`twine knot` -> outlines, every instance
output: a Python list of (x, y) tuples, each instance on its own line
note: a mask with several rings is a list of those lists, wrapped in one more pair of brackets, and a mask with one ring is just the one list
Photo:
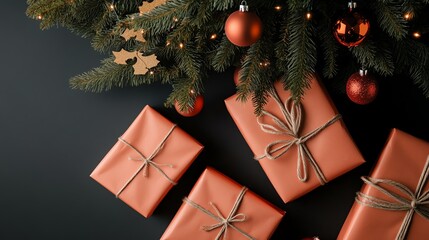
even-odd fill
[(414, 198), (411, 202), (411, 208), (416, 209), (416, 201)]
[[(299, 181), (306, 182), (308, 178), (307, 166), (308, 162), (314, 170), (321, 184), (323, 185), (328, 182), (318, 164), (307, 147), (306, 142), (331, 125), (341, 118), (341, 115), (337, 114), (328, 121), (319, 127), (308, 133), (300, 136), (299, 132), (302, 125), (303, 113), (301, 102), (295, 102), (292, 98), (288, 98), (284, 105), (275, 89), (273, 89), (270, 93), (272, 97), (280, 108), (284, 119), (279, 118), (273, 114), (263, 109), (261, 116), (256, 119), (263, 132), (275, 135), (285, 135), (293, 138), (288, 140), (282, 139), (271, 142), (265, 148), (264, 155), (259, 156), (255, 156), (255, 160), (259, 160), (266, 158), (270, 160), (274, 160), (280, 157), (289, 151), (290, 148), (294, 145), (298, 148), (297, 165), (297, 174)], [(262, 122), (261, 118), (265, 116), (269, 117), (272, 121), (272, 124)]]
[[(369, 177), (362, 177), (361, 179), (367, 184), (394, 200), (396, 202), (391, 202), (368, 195), (358, 191), (356, 198), (355, 197), (356, 202), (364, 206), (385, 210), (396, 211), (407, 211), (395, 240), (401, 240), (405, 239), (412, 221), (415, 212), (416, 213), (425, 219), (429, 221), (429, 191), (423, 192), (423, 188), (429, 177), (429, 155), (428, 157), (417, 185), (415, 193), (406, 186), (398, 182), (387, 179), (377, 179)], [(380, 185), (381, 184), (386, 184), (397, 191), (392, 191)], [(396, 192), (401, 192), (409, 198), (406, 198)]]
[(178, 184), (170, 178), (170, 177), (160, 168), (164, 166), (172, 168), (175, 167), (171, 164), (160, 164), (153, 161), (153, 160), (159, 153), (163, 148), (168, 138), (176, 127), (176, 125), (173, 125), (149, 157), (145, 157), (141, 151), (125, 140), (119, 136), (118, 140), (133, 150), (140, 157), (136, 158), (128, 157), (129, 160), (140, 161), (144, 162), (137, 170), (127, 181), (123, 186), (116, 195), (117, 199), (124, 190), (134, 179), (142, 170), (143, 172), (143, 176), (148, 178), (148, 168), (151, 167), (155, 168), (162, 176), (172, 184), (174, 185)]
[(303, 138), (304, 137), (295, 137), (295, 143), (296, 145), (300, 145), (304, 143)]
[(206, 214), (217, 221), (217, 223), (210, 225), (203, 226), (201, 227), (204, 231), (208, 232), (220, 228), (219, 232), (215, 239), (215, 240), (226, 239), (227, 233), (228, 228), (232, 228), (240, 233), (245, 237), (250, 240), (257, 240), (250, 235), (234, 225), (233, 223), (246, 221), (246, 217), (245, 214), (241, 213), (236, 214), (237, 210), (240, 205), (247, 190), (247, 188), (243, 187), (234, 204), (230, 212), (226, 218), (223, 215), (214, 203), (210, 202), (209, 203), (215, 211), (217, 213), (215, 214), (200, 205), (185, 197), (183, 200), (184, 202)]

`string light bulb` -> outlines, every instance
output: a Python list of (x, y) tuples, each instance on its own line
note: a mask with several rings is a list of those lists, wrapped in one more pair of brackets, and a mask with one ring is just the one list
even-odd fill
[(413, 33), (413, 37), (417, 39), (421, 37), (421, 36), (420, 32), (417, 31)]
[(211, 35), (210, 38), (212, 40), (213, 40), (217, 38), (217, 33), (216, 35), (215, 33)]
[(312, 15), (311, 11), (308, 11), (305, 16), (307, 20), (311, 20), (312, 19)]
[(166, 42), (166, 46), (169, 46), (171, 43), (168, 39)]
[(279, 5), (277, 5), (273, 8), (277, 11), (279, 11), (283, 8)]
[(407, 21), (412, 19), (413, 17), (413, 13), (411, 12), (406, 12), (404, 15), (404, 19), (407, 20)]
[(174, 22), (178, 22), (178, 18), (176, 17), (174, 17), (173, 20)]
[(184, 46), (184, 44), (182, 43), (181, 44), (180, 42), (179, 47), (181, 50)]
[(110, 4), (109, 6), (110, 10), (114, 10), (115, 8), (114, 4)]
[(43, 16), (42, 18), (42, 15), (38, 15), (37, 18), (38, 20), (42, 20)]
[(149, 75), (154, 75), (154, 71), (151, 70), (149, 73), (151, 74)]
[(259, 63), (260, 67), (267, 67), (271, 64), (270, 63), (269, 61), (264, 61), (266, 62), (261, 62)]

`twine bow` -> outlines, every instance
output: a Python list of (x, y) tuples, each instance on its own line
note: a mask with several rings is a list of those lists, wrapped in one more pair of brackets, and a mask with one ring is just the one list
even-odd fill
[(172, 168), (173, 168), (173, 164), (160, 164), (153, 161), (153, 160), (164, 147), (166, 141), (173, 131), (177, 125), (173, 125), (169, 131), (162, 140), (149, 157), (146, 157), (135, 147), (119, 136), (118, 140), (126, 145), (136, 152), (139, 156), (139, 158), (133, 158), (129, 157), (128, 160), (140, 161), (144, 162), (137, 170), (128, 180), (118, 192), (116, 195), (117, 199), (123, 191), (134, 179), (142, 170), (143, 174), (146, 178), (148, 175), (148, 171), (149, 167), (155, 168), (164, 178), (174, 185), (178, 184), (170, 178), (160, 167), (166, 166)]
[[(422, 192), (429, 175), (429, 155), (419, 180), (415, 193), (412, 192), (407, 186), (389, 179), (377, 179), (369, 177), (360, 177), (367, 184), (383, 193), (397, 202), (390, 202), (359, 192), (357, 193), (356, 200), (361, 205), (384, 210), (397, 211), (405, 211), (407, 212), (395, 240), (401, 240), (405, 239), (413, 217), (415, 212), (427, 220), (429, 220), (429, 191)], [(393, 187), (408, 197), (406, 198), (381, 186), (381, 183)]]
[(232, 228), (240, 233), (248, 239), (253, 240), (257, 240), (239, 228), (234, 225), (233, 223), (246, 221), (246, 217), (245, 214), (241, 213), (236, 214), (237, 211), (247, 190), (247, 188), (243, 187), (234, 204), (233, 207), (227, 217), (225, 218), (218, 208), (217, 208), (215, 204), (211, 202), (209, 203), (213, 208), (215, 210), (216, 214), (213, 213), (196, 203), (186, 197), (183, 200), (184, 202), (206, 214), (219, 222), (212, 225), (206, 226), (202, 226), (202, 229), (207, 232), (214, 230), (218, 228), (221, 228), (218, 234), (214, 240), (226, 239), (227, 233), (228, 228)]
[[(302, 105), (298, 102), (294, 102), (292, 98), (288, 98), (284, 104), (282, 102), (276, 91), (274, 89), (271, 93), (273, 98), (278, 105), (281, 111), (285, 121), (284, 121), (267, 111), (263, 110), (262, 115), (257, 118), (257, 121), (263, 132), (276, 135), (285, 135), (293, 138), (289, 140), (282, 139), (271, 142), (266, 146), (264, 155), (254, 157), (257, 161), (266, 158), (270, 160), (274, 160), (285, 154), (292, 146), (296, 145), (298, 149), (297, 166), (297, 174), (299, 181), (306, 182), (308, 178), (307, 162), (309, 162), (320, 182), (323, 185), (328, 182), (319, 166), (309, 150), (306, 144), (307, 141), (329, 126), (331, 125), (341, 118), (341, 115), (337, 114), (324, 124), (321, 126), (306, 134), (301, 136), (299, 134), (302, 123), (303, 114)], [(264, 116), (268, 116), (273, 120), (274, 124), (263, 123), (260, 119)]]

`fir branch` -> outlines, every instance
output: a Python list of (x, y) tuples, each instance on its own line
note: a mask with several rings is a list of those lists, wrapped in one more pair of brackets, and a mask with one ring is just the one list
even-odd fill
[(317, 28), (318, 34), (317, 34), (320, 45), (323, 51), (323, 76), (328, 78), (332, 78), (336, 75), (338, 66), (336, 61), (338, 57), (338, 51), (339, 47), (332, 34), (331, 28), (328, 26), (332, 26), (332, 21), (329, 20), (319, 24)]
[(263, 38), (254, 44), (250, 46), (245, 57), (239, 73), (240, 84), (238, 86), (238, 100), (243, 101), (247, 101), (248, 97), (252, 95), (252, 101), (255, 108), (255, 114), (260, 115), (267, 99), (268, 90), (272, 88), (273, 78), (273, 67), (263, 65), (269, 61), (270, 51), (272, 44)]
[(276, 44), (275, 49), (275, 53), (277, 60), (276, 64), (276, 68), (280, 71), (279, 74), (282, 74), (288, 71), (287, 63), (288, 55), (288, 29), (287, 20), (288, 20), (286, 15), (283, 15), (281, 19), (282, 19), (280, 26), (281, 26), (280, 31), (279, 37), (279, 41)]
[(374, 61), (369, 63), (368, 66), (369, 68), (373, 68), (376, 72), (383, 76), (390, 76), (394, 75), (395, 67), (391, 50), (391, 46), (386, 43), (387, 44), (381, 44), (378, 46), (378, 50), (375, 56), (375, 57)]
[[(188, 77), (194, 81), (198, 81), (196, 80), (201, 78), (203, 75), (204, 69), (203, 69), (201, 53), (197, 52), (197, 51), (192, 43), (187, 43), (189, 44), (184, 44), (184, 45), (183, 49), (178, 50), (176, 55), (175, 58), (177, 65)], [(189, 89), (189, 91), (192, 90), (199, 92), (198, 89)]]
[(140, 16), (136, 16), (133, 20), (127, 19), (125, 23), (131, 25), (135, 29), (145, 29), (148, 33), (153, 35), (166, 33), (175, 26), (174, 18), (177, 18), (178, 20), (186, 18), (189, 14), (191, 17), (196, 10), (197, 10), (198, 2), (197, 0), (177, 0), (175, 1), (169, 1), (164, 4), (159, 6), (151, 11)]
[(429, 98), (429, 70), (428, 72), (429, 67), (428, 65), (424, 66), (420, 65), (421, 64), (417, 64), (415, 65), (411, 65), (409, 69), (409, 72), (410, 76), (413, 80), (416, 85), (421, 88), (426, 97)]
[(217, 47), (216, 52), (214, 55), (213, 59), (211, 59), (211, 65), (215, 71), (222, 72), (226, 70), (227, 68), (231, 66), (235, 59), (236, 55), (239, 51), (239, 47), (236, 46), (229, 41), (226, 36), (223, 36), (218, 48)]
[(315, 43), (313, 39), (313, 27), (310, 21), (307, 21), (304, 17), (304, 11), (290, 11), (288, 18), (288, 29), (289, 37), (287, 62), (288, 70), (288, 74), (285, 84), (286, 88), (290, 89), (295, 100), (299, 100), (309, 86), (309, 78), (315, 73), (316, 57), (317, 53)]
[(115, 86), (118, 87), (124, 87), (134, 76), (133, 72), (134, 72), (132, 65), (119, 65), (114, 62), (114, 57), (106, 59), (102, 61), (101, 66), (90, 71), (74, 77), (70, 79), (70, 84), (73, 89), (77, 89), (87, 91), (96, 92), (100, 92), (108, 90)]
[(376, 1), (371, 1), (371, 6), (376, 15), (378, 23), (383, 30), (391, 37), (397, 40), (401, 40), (406, 36), (407, 32), (407, 23), (403, 16), (402, 8), (396, 0), (386, 1), (374, 0)]
[(233, 0), (213, 0), (212, 2), (212, 6), (213, 10), (216, 10), (221, 11), (229, 9), (233, 7), (235, 1)]
[(374, 62), (375, 61), (377, 48), (374, 42), (370, 39), (368, 38), (358, 46), (349, 49), (357, 60), (359, 64), (365, 68), (370, 64)]
[(29, 6), (26, 11), (27, 16), (32, 18), (41, 20), (40, 24), (40, 28), (44, 30), (56, 26), (60, 25), (64, 26), (68, 23), (67, 16), (70, 16), (74, 11), (77, 3), (69, 2), (71, 1), (57, 0), (41, 0), (37, 1), (26, 1)]

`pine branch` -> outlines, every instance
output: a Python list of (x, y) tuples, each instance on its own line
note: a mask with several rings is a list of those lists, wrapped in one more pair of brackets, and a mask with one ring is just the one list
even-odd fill
[(370, 64), (374, 62), (376, 57), (377, 48), (374, 42), (370, 39), (368, 38), (358, 46), (349, 49), (357, 60), (359, 64), (365, 68)]
[(93, 92), (100, 92), (109, 90), (113, 87), (138, 86), (144, 84), (150, 84), (156, 81), (160, 81), (163, 83), (172, 83), (173, 79), (177, 78), (181, 76), (181, 71), (176, 67), (156, 67), (154, 70), (155, 74), (138, 75), (134, 75), (134, 71), (132, 63), (125, 65), (118, 64), (114, 62), (114, 56), (106, 59), (101, 62), (101, 66), (90, 71), (74, 77), (70, 81), (70, 85), (72, 89), (76, 89)]
[(286, 88), (290, 89), (295, 100), (299, 100), (309, 86), (309, 78), (315, 73), (316, 57), (316, 47), (312, 37), (313, 33), (313, 27), (310, 21), (305, 20), (303, 10), (299, 11), (290, 11), (288, 19), (288, 30), (289, 36), (287, 64), (288, 68), (288, 75), (285, 83)]
[(238, 47), (234, 45), (228, 40), (226, 36), (223, 36), (221, 41), (211, 62), (211, 65), (215, 71), (222, 72), (226, 70), (227, 68), (231, 66), (235, 59), (236, 55), (239, 51), (239, 47)]
[(397, 40), (401, 40), (406, 36), (407, 32), (407, 21), (403, 18), (402, 14), (403, 14), (401, 5), (395, 0), (386, 1), (376, 0), (371, 2), (371, 6), (376, 15), (378, 23), (383, 30), (391, 37)]
[(229, 9), (233, 7), (235, 1), (233, 0), (213, 0), (212, 3), (213, 10), (216, 10), (221, 11)]
[(101, 66), (90, 71), (74, 77), (70, 79), (70, 84), (73, 89), (77, 89), (87, 91), (96, 92), (100, 92), (108, 90), (115, 86), (118, 87), (122, 87), (126, 86), (128, 82), (134, 77), (132, 65), (120, 65), (113, 62), (115, 58), (111, 57), (106, 59), (102, 61)]
[(174, 19), (180, 20), (185, 18), (189, 15), (193, 15), (193, 13), (197, 10), (198, 2), (197, 0), (176, 0), (174, 1), (169, 1), (164, 4), (159, 6), (151, 11), (140, 16), (136, 16), (133, 20), (129, 19), (125, 20), (125, 24), (131, 25), (135, 29), (145, 29), (148, 33), (153, 35), (166, 33), (176, 25)]
[(255, 108), (255, 114), (260, 115), (263, 108), (267, 100), (268, 90), (272, 88), (273, 78), (273, 68), (269, 68), (271, 64), (266, 65), (264, 64), (270, 63), (270, 47), (272, 44), (266, 39), (262, 39), (250, 46), (245, 57), (239, 73), (240, 84), (238, 86), (238, 100), (243, 101), (247, 101), (248, 97), (252, 95), (252, 101)]

